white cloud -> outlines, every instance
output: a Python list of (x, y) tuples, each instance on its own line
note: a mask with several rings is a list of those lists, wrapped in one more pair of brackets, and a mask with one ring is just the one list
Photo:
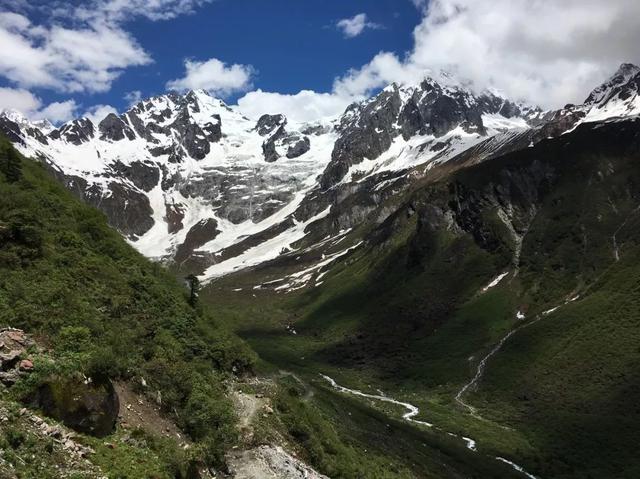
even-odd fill
[(88, 118), (97, 126), (108, 114), (112, 113), (117, 114), (117, 110), (113, 106), (100, 104), (101, 105), (95, 105), (89, 108), (84, 112), (82, 116)]
[(96, 92), (109, 90), (111, 84), (127, 67), (148, 64), (151, 59), (129, 34), (114, 25), (100, 24), (74, 29), (65, 28), (58, 25), (47, 27), (33, 24), (24, 16), (12, 13), (0, 13), (0, 74), (22, 88), (41, 87), (67, 92), (89, 91)]
[(415, 6), (417, 8), (420, 10), (424, 10), (427, 8), (428, 4), (428, 0), (411, 0), (411, 1)]
[(134, 90), (129, 92), (125, 94), (124, 98), (128, 103), (130, 107), (135, 105), (141, 101), (142, 97), (142, 92), (138, 90)]
[[(427, 75), (436, 75), (444, 69), (477, 90), (493, 87), (516, 99), (522, 99), (548, 108), (559, 107), (569, 102), (582, 102), (591, 90), (613, 73), (622, 62), (640, 62), (640, 29), (637, 22), (640, 17), (640, 3), (627, 0), (566, 0), (559, 2), (552, 0), (494, 0), (490, 3), (473, 0), (411, 0), (424, 14), (421, 22), (414, 31), (414, 48), (404, 56), (381, 51), (370, 62), (335, 79), (332, 90), (326, 93), (306, 91), (291, 95), (259, 91), (249, 93), (238, 101), (241, 110), (253, 118), (265, 113), (283, 112), (293, 120), (306, 121), (314, 119), (316, 115), (333, 116), (340, 114), (351, 102), (359, 100), (392, 83), (417, 83)], [(352, 34), (359, 29), (357, 21)]]
[[(65, 92), (103, 92), (109, 90), (113, 81), (129, 67), (148, 65), (152, 61), (149, 55), (123, 26), (125, 22), (142, 17), (153, 21), (170, 19), (179, 15), (191, 13), (198, 7), (213, 0), (92, 0), (84, 2), (72, 2), (57, 0), (46, 2), (17, 2), (13, 0), (9, 5), (13, 12), (0, 12), (0, 75), (21, 88), (39, 87)], [(35, 24), (27, 17), (34, 12), (44, 21), (40, 24)]]
[(38, 109), (41, 105), (41, 100), (27, 90), (22, 89), (0, 88), (0, 110), (16, 110), (22, 112), (32, 112)]
[(360, 13), (351, 18), (341, 19), (336, 24), (337, 28), (341, 30), (346, 38), (353, 38), (358, 36), (363, 33), (365, 29), (378, 29), (382, 28), (381, 25), (368, 21), (367, 15), (364, 13)]
[(74, 118), (78, 106), (74, 100), (68, 100), (61, 102), (54, 102), (50, 104), (38, 111), (33, 113), (30, 117), (34, 120), (45, 119), (49, 120), (52, 124), (58, 124), (66, 122)]
[[(76, 17), (87, 20), (101, 19), (107, 19), (110, 21), (125, 21), (132, 17), (144, 17), (152, 21), (165, 20), (169, 20), (181, 15), (194, 13), (197, 8), (205, 4), (212, 2), (214, 0), (98, 0), (93, 0), (78, 9), (75, 13)], [(60, 7), (64, 9), (64, 4)]]
[(343, 111), (355, 98), (329, 93), (319, 93), (308, 90), (304, 90), (296, 94), (283, 94), (256, 90), (248, 93), (238, 100), (238, 105), (242, 113), (248, 117), (256, 119), (265, 114), (283, 113), (290, 120), (296, 122), (308, 122), (324, 118), (334, 117)]
[[(612, 74), (620, 63), (627, 61), (638, 62), (640, 55), (636, 46), (640, 43), (640, 31), (637, 20), (640, 16), (640, 3), (627, 0), (566, 0), (559, 2), (552, 0), (494, 0), (490, 3), (473, 0), (431, 0), (425, 10), (425, 16), (414, 32), (414, 48), (405, 59), (390, 53), (381, 53), (360, 69), (350, 71), (336, 82), (334, 89), (359, 94), (387, 85), (389, 81), (414, 82), (426, 74), (444, 69), (469, 82), (478, 90), (493, 86), (513, 98), (523, 99), (549, 107), (557, 107), (569, 102), (581, 102), (592, 88)], [(413, 1), (419, 7), (425, 7), (424, 2)]]
[(0, 110), (17, 110), (27, 117), (33, 120), (48, 119), (53, 123), (61, 123), (70, 120), (74, 116), (77, 109), (77, 103), (73, 100), (68, 100), (60, 102), (54, 102), (48, 105), (43, 106), (41, 99), (25, 89), (0, 88)]
[(254, 70), (251, 66), (238, 64), (228, 65), (215, 58), (201, 62), (190, 60), (185, 60), (185, 77), (169, 81), (166, 86), (169, 89), (180, 91), (195, 89), (203, 89), (219, 95), (226, 96), (235, 92), (248, 90), (251, 86), (251, 82)]

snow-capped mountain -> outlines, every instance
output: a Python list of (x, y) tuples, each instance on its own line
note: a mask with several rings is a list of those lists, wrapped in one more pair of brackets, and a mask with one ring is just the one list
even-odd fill
[(548, 121), (550, 128), (568, 131), (583, 123), (614, 120), (622, 118), (626, 118), (640, 114), (640, 67), (625, 62), (609, 79), (592, 91), (583, 104), (579, 105), (570, 104), (557, 111)]
[(424, 171), (453, 159), (474, 156), (476, 162), (506, 150), (522, 147), (576, 127), (578, 123), (640, 113), (640, 68), (624, 64), (614, 77), (594, 91), (584, 104), (546, 113), (533, 107), (511, 101), (494, 92), (474, 93), (460, 85), (451, 85), (428, 78), (418, 85), (391, 85), (369, 100), (351, 105), (338, 119), (296, 125), (280, 114), (265, 115), (256, 122), (202, 90), (180, 95), (171, 93), (142, 101), (121, 115), (110, 114), (97, 124), (84, 117), (55, 128), (45, 122), (32, 123), (15, 111), (0, 114), (0, 130), (25, 154), (43, 160), (74, 193), (106, 212), (110, 222), (143, 254), (194, 270), (209, 279), (317, 246), (331, 258), (359, 243), (357, 236), (335, 247), (370, 214), (380, 223), (386, 216), (376, 207), (385, 198), (398, 193), (399, 178), (406, 183), (418, 166)]

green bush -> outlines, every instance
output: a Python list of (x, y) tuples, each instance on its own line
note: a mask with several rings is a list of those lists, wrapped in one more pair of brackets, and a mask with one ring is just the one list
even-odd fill
[[(235, 441), (235, 418), (224, 394), (223, 378), (250, 370), (255, 362), (255, 356), (239, 338), (220, 327), (202, 304), (195, 308), (189, 303), (189, 292), (164, 268), (145, 259), (126, 243), (118, 233), (108, 226), (103, 214), (81, 203), (47, 173), (42, 165), (20, 158), (6, 140), (0, 138), (0, 232), (0, 324), (21, 328), (32, 334), (47, 338), (55, 363), (39, 361), (36, 373), (14, 386), (16, 397), (27, 397), (48, 375), (71, 376), (83, 374), (124, 380), (144, 376), (149, 394), (159, 399), (165, 412), (182, 421), (185, 428), (201, 446), (193, 449), (202, 450), (210, 463), (222, 462), (224, 451)], [(8, 169), (6, 158), (18, 158), (20, 165), (20, 179)]]
[(237, 433), (235, 426), (236, 419), (232, 404), (226, 396), (219, 380), (214, 377), (197, 375), (192, 381), (193, 387), (182, 413), (183, 420), (186, 431), (195, 439), (201, 442), (205, 461), (212, 465), (221, 465), (224, 461), (224, 452), (236, 441)]

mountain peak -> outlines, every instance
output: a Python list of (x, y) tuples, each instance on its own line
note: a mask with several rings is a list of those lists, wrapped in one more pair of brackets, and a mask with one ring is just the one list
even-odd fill
[(15, 109), (5, 109), (0, 111), (0, 116), (6, 118), (19, 125), (31, 125), (31, 123), (22, 113)]
[(640, 67), (634, 64), (630, 63), (622, 63), (615, 74), (614, 73), (614, 78), (620, 76), (629, 78), (634, 76), (640, 73)]
[(615, 73), (610, 78), (593, 90), (585, 101), (585, 105), (590, 105), (601, 104), (606, 102), (618, 93), (620, 89), (624, 88), (631, 80), (640, 74), (640, 67), (630, 63), (622, 63)]

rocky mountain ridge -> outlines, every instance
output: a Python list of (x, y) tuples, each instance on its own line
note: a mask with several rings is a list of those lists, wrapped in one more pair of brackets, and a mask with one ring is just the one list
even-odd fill
[[(144, 255), (174, 263), (211, 279), (271, 260), (322, 240), (340, 240), (373, 213), (381, 223), (386, 214), (378, 209), (383, 199), (397, 194), (397, 188), (439, 164), (476, 162), (562, 134), (581, 123), (634, 115), (640, 112), (640, 102), (637, 98), (640, 68), (625, 63), (611, 79), (594, 90), (584, 104), (550, 112), (511, 101), (489, 91), (478, 95), (459, 85), (450, 85), (428, 78), (414, 86), (391, 85), (369, 100), (351, 105), (338, 119), (307, 124), (294, 124), (281, 114), (265, 115), (256, 122), (202, 90), (181, 94), (171, 93), (142, 101), (121, 115), (110, 114), (95, 126), (88, 118), (76, 119), (53, 130), (50, 124), (32, 123), (13, 111), (0, 115), (0, 129), (23, 153), (41, 159), (76, 195), (105, 212), (110, 222)], [(350, 248), (360, 240), (355, 236), (344, 244)]]

